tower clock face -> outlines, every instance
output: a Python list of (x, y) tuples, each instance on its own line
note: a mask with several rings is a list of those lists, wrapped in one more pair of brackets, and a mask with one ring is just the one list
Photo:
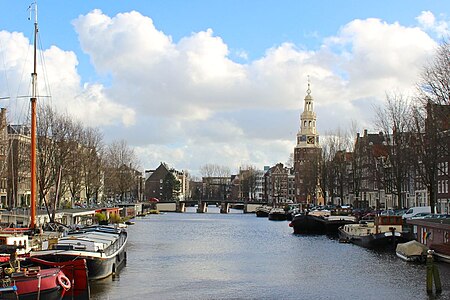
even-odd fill
[(315, 137), (313, 136), (308, 136), (307, 139), (307, 144), (314, 144), (315, 140)]

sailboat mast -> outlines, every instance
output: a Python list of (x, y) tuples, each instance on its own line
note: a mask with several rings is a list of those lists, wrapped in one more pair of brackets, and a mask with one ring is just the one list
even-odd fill
[(29, 227), (33, 229), (36, 227), (36, 188), (37, 182), (36, 177), (36, 134), (37, 120), (36, 116), (37, 88), (37, 36), (38, 32), (37, 13), (37, 6), (36, 1), (34, 4), (33, 2), (35, 15), (34, 30), (34, 60), (32, 78), (32, 95), (30, 100), (31, 102), (31, 167), (31, 195), (30, 208), (31, 218)]

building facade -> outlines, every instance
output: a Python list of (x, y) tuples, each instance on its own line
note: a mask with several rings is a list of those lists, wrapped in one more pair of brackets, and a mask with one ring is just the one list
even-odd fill
[(152, 198), (155, 198), (162, 201), (173, 200), (171, 196), (166, 195), (164, 183), (167, 175), (172, 174), (175, 179), (180, 183), (180, 190), (176, 191), (177, 195), (176, 200), (184, 200), (186, 191), (186, 188), (190, 186), (187, 182), (187, 177), (184, 172), (178, 171), (174, 169), (169, 167), (165, 162), (161, 162), (157, 169), (151, 170), (146, 170), (145, 173), (144, 195), (143, 200), (147, 201)]

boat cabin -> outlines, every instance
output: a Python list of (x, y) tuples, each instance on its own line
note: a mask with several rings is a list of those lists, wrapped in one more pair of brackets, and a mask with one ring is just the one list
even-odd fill
[(55, 250), (67, 250), (80, 251), (101, 252), (105, 252), (117, 239), (117, 235), (108, 233), (96, 232), (89, 232), (85, 233), (81, 232), (61, 238), (56, 243), (48, 245), (48, 249)]
[(401, 216), (377, 216), (373, 222), (369, 222), (361, 224), (350, 224), (344, 225), (343, 229), (347, 234), (358, 236), (362, 236), (381, 233), (395, 231), (400, 233), (403, 229)]
[(429, 247), (435, 244), (450, 244), (450, 219), (431, 219), (411, 219), (407, 220), (407, 224), (412, 227), (412, 231), (418, 241), (425, 245)]
[(24, 254), (30, 251), (30, 246), (28, 242), (28, 236), (20, 233), (17, 234), (13, 233), (0, 233), (0, 245), (13, 245), (18, 246), (16, 253), (20, 255), (20, 254)]

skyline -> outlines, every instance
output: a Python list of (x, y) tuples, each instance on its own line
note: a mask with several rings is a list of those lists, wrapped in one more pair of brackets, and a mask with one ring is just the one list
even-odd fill
[[(319, 135), (323, 136), (336, 129), (347, 130), (353, 122), (358, 124), (358, 131), (373, 130), (374, 106), (383, 104), (386, 93), (399, 92), (407, 95), (413, 93), (422, 67), (432, 57), (434, 49), (441, 39), (449, 35), (450, 5), (439, 1), (397, 1), (393, 4), (385, 1), (363, 5), (356, 1), (347, 1), (336, 7), (327, 6), (327, 0), (310, 3), (263, 1), (216, 1), (212, 3), (198, 0), (187, 3), (175, 1), (154, 1), (150, 3), (135, 1), (102, 1), (74, 2), (38, 0), (40, 37), (45, 57), (45, 72), (38, 70), (38, 80), (43, 84), (44, 74), (48, 77), (52, 104), (61, 111), (69, 113), (84, 124), (101, 128), (106, 142), (122, 139), (135, 149), (142, 169), (155, 169), (162, 160), (178, 170), (185, 169), (196, 175), (202, 165), (210, 163), (228, 166), (233, 173), (242, 165), (253, 165), (259, 168), (287, 161), (294, 148), (309, 75)], [(25, 95), (31, 67), (29, 57), (33, 24), (27, 20), (28, 0), (0, 3), (1, 10), (14, 12), (0, 20), (0, 97)], [(12, 100), (1, 100), (0, 106), (17, 115), (26, 110), (27, 100), (14, 105)]]

